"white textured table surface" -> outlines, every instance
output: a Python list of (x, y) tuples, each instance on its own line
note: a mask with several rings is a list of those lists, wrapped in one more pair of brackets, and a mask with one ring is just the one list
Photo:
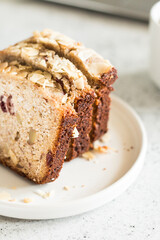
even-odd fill
[(86, 45), (95, 49), (106, 58), (110, 59), (113, 64), (118, 68), (119, 74), (119, 79), (115, 85), (116, 90), (116, 94), (126, 101), (138, 112), (142, 119), (147, 130), (148, 138), (148, 150), (144, 167), (137, 181), (124, 193), (115, 200), (96, 210), (82, 215), (64, 219), (41, 221), (26, 221), (0, 217), (0, 240), (27, 240), (31, 239), (36, 240), (40, 240), (44, 239), (49, 240), (53, 239), (60, 240), (79, 240), (83, 239), (100, 240), (123, 240), (130, 239), (143, 240), (147, 239), (160, 240), (160, 91), (153, 84), (148, 74), (148, 32), (147, 25), (106, 16), (48, 4), (18, 1), (0, 1), (0, 47), (1, 49), (19, 40), (29, 36), (36, 29), (51, 28), (65, 33), (76, 39), (83, 41)]

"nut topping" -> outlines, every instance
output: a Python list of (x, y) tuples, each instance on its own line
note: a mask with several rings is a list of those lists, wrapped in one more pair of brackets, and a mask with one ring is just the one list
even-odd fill
[(39, 51), (38, 50), (31, 47), (23, 47), (21, 51), (22, 51), (22, 55), (25, 54), (31, 57), (36, 56), (38, 55)]

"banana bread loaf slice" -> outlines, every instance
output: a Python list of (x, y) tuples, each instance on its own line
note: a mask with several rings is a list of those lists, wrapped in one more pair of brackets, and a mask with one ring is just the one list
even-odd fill
[(117, 71), (108, 60), (105, 60), (98, 54), (93, 50), (85, 47), (80, 43), (73, 40), (59, 33), (48, 29), (41, 32), (35, 31), (34, 36), (27, 40), (31, 42), (41, 43), (49, 49), (53, 49), (55, 51), (60, 55), (68, 59), (75, 64), (75, 65), (87, 78), (89, 84), (94, 91), (96, 95), (95, 100), (93, 107), (92, 128), (90, 134), (90, 138), (91, 142), (95, 141), (103, 135), (107, 130), (107, 124), (109, 115), (110, 105), (110, 99), (109, 94), (113, 89), (112, 85), (117, 78)]
[(69, 145), (69, 141), (72, 136), (77, 120), (77, 114), (69, 102), (66, 102), (65, 94), (62, 87), (50, 73), (40, 70), (36, 70), (33, 66), (29, 65), (23, 64), (16, 60), (12, 61), (4, 59), (5, 54), (0, 54), (0, 162), (17, 172), (25, 176), (36, 183), (46, 183), (55, 180), (58, 176), (63, 164), (64, 159), (67, 153)]
[(59, 56), (54, 52), (56, 51), (46, 49), (42, 44), (38, 43), (31, 43), (24, 41), (11, 46), (1, 52), (3, 59), (12, 61), (16, 59), (23, 63), (34, 66), (35, 68), (47, 71), (52, 75), (57, 82), (61, 85), (66, 97), (66, 101), (67, 101), (72, 105), (74, 109), (77, 114), (77, 123), (76, 130), (78, 135), (70, 139), (70, 146), (68, 152), (66, 156), (66, 160), (70, 160), (78, 156), (89, 149), (90, 145), (90, 133), (92, 125), (92, 118), (93, 104), (95, 96), (94, 92), (88, 84), (85, 76), (76, 68), (74, 64), (67, 59)]

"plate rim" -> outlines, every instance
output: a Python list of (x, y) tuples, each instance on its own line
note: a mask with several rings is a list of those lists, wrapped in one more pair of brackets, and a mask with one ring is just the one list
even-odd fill
[[(138, 127), (141, 134), (141, 146), (137, 157), (130, 169), (120, 178), (115, 182), (109, 186), (104, 189), (97, 192), (89, 196), (67, 202), (60, 204), (54, 204), (54, 206), (51, 204), (47, 205), (54, 208), (58, 208), (61, 210), (57, 215), (57, 210), (55, 216), (51, 211), (47, 215), (45, 209), (41, 209), (41, 213), (39, 213), (39, 205), (25, 205), (18, 203), (19, 204), (4, 202), (0, 202), (0, 215), (10, 217), (21, 219), (30, 219), (35, 220), (63, 218), (80, 214), (90, 211), (97, 208), (114, 199), (124, 192), (137, 178), (143, 166), (145, 158), (144, 159), (147, 149), (147, 136), (145, 128), (141, 119), (133, 108), (127, 103), (119, 97), (111, 93), (111, 99), (119, 104), (128, 111), (129, 111), (136, 121)], [(32, 211), (32, 208), (34, 208), (35, 217), (31, 217), (27, 212)], [(22, 217), (21, 211), (25, 212)], [(7, 214), (8, 211), (11, 214)], [(18, 211), (16, 210), (18, 206)]]

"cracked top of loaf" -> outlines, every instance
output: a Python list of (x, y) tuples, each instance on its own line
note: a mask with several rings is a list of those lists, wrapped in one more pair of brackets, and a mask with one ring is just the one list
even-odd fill
[[(9, 66), (3, 69), (4, 72), (8, 71), (13, 75), (13, 73), (19, 77), (21, 75), (31, 81), (40, 85), (44, 88), (48, 87), (56, 90), (57, 86), (62, 90), (63, 94), (67, 94), (66, 100), (69, 95), (72, 103), (76, 96), (80, 94), (84, 91), (88, 92), (98, 87), (102, 84), (110, 86), (114, 82), (117, 77), (116, 70), (108, 60), (105, 60), (93, 50), (85, 47), (80, 43), (73, 40), (59, 33), (47, 29), (41, 32), (34, 32), (32, 37), (9, 47), (0, 52), (0, 60), (3, 67), (8, 62)], [(21, 70), (25, 67), (25, 72)], [(7, 69), (12, 69), (12, 72)], [(15, 60), (17, 62), (14, 66)]]
[(28, 41), (38, 42), (43, 44), (53, 49), (63, 56), (64, 56), (72, 60), (73, 60), (75, 64), (77, 61), (77, 65), (81, 65), (80, 68), (84, 70), (88, 76), (93, 78), (98, 79), (102, 76), (110, 71), (113, 67), (113, 65), (107, 60), (106, 60), (98, 54), (93, 50), (85, 47), (82, 43), (75, 41), (72, 39), (58, 32), (55, 32), (49, 29), (45, 29), (45, 30), (41, 32), (35, 31), (33, 37)]
[(23, 41), (7, 48), (7, 49), (3, 50), (2, 55), (3, 53), (4, 58), (11, 59), (20, 59), (18, 60), (26, 63), (26, 64), (34, 66), (50, 73), (54, 78), (55, 79), (63, 81), (64, 85), (65, 92), (69, 91), (69, 86), (67, 86), (67, 82), (71, 82), (77, 90), (78, 89), (83, 90), (87, 84), (87, 80), (80, 70), (78, 70), (72, 62), (67, 59), (56, 54), (55, 51), (45, 48), (42, 44), (38, 43), (31, 43)]
[(18, 60), (10, 61), (4, 61), (0, 60), (0, 75), (4, 78), (16, 79), (22, 81), (26, 80), (31, 82), (32, 83), (37, 85), (37, 88), (39, 85), (39, 87), (43, 93), (44, 98), (54, 100), (54, 102), (58, 103), (57, 107), (60, 104), (65, 104), (67, 101), (67, 94), (65, 94), (61, 86), (53, 77), (49, 72), (41, 70), (36, 69), (31, 66), (20, 63)]

